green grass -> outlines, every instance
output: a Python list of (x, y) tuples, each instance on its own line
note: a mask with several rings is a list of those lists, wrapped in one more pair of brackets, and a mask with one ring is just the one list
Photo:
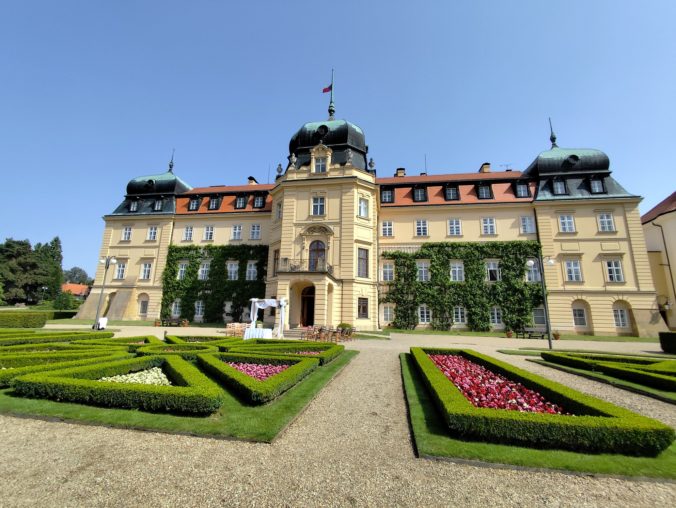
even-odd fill
[(0, 413), (55, 418), (117, 427), (206, 436), (225, 437), (254, 441), (271, 442), (305, 407), (315, 396), (358, 352), (354, 351), (346, 351), (332, 362), (318, 369), (291, 389), (270, 403), (260, 406), (253, 406), (243, 403), (235, 396), (226, 391), (224, 403), (216, 413), (205, 417), (181, 416), (151, 413), (135, 410), (102, 408), (78, 404), (36, 399), (28, 399), (12, 396), (11, 389), (0, 390)]
[[(93, 319), (82, 319), (66, 318), (64, 319), (55, 319), (47, 320), (48, 325), (49, 324), (83, 325), (87, 325), (91, 326), (95, 323)], [(154, 321), (126, 320), (111, 320), (106, 324), (109, 326), (154, 326)]]
[(676, 355), (661, 354), (659, 353), (652, 354), (636, 353), (612, 352), (597, 350), (567, 349), (558, 349), (550, 350), (547, 348), (521, 348), (519, 349), (499, 349), (497, 352), (509, 355), (527, 356), (540, 357), (540, 352), (544, 351), (574, 353), (586, 353), (601, 354), (650, 358), (661, 359), (676, 359)]
[(504, 331), (488, 331), (484, 332), (472, 331), (464, 331), (454, 330), (450, 331), (444, 330), (422, 329), (409, 330), (397, 329), (388, 329), (390, 334), (396, 333), (400, 334), (419, 335), (434, 335), (457, 336), (469, 336), (473, 337), (477, 336), (484, 337), (505, 337)]
[(522, 467), (556, 469), (588, 473), (628, 476), (676, 479), (676, 442), (656, 458), (634, 457), (606, 454), (592, 455), (559, 450), (545, 450), (457, 439), (450, 436), (450, 431), (438, 414), (410, 355), (403, 352), (400, 356), (402, 368), (402, 375), (409, 412), (409, 416), (415, 444), (419, 456), (425, 458), (443, 458), (467, 460), (513, 465)]
[(611, 342), (632, 342), (655, 343), (659, 343), (659, 338), (628, 336), (610, 336), (588, 335), (562, 335), (560, 340), (571, 340), (588, 341)]

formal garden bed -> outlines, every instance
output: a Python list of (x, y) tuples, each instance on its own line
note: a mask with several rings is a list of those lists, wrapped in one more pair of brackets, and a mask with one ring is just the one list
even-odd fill
[(403, 379), (416, 448), (420, 456), (496, 462), (515, 465), (623, 475), (676, 478), (676, 448), (673, 443), (674, 431), (666, 425), (587, 395), (487, 356), (468, 350), (428, 348), (411, 348), (411, 353), (401, 355)]
[[(293, 419), (336, 373), (352, 359), (357, 352), (343, 352), (328, 365), (320, 367), (320, 358), (276, 354), (272, 351), (257, 351), (253, 341), (246, 341), (251, 351), (236, 354), (217, 351), (225, 343), (242, 343), (238, 339), (222, 337), (212, 341), (188, 341), (176, 336), (171, 344), (151, 336), (114, 339), (77, 340), (78, 344), (53, 342), (50, 351), (23, 349), (15, 349), (17, 345), (0, 347), (0, 383), (7, 388), (0, 390), (0, 411), (5, 413), (59, 418), (132, 428), (237, 438), (269, 442)], [(261, 348), (274, 344), (284, 346), (282, 341), (259, 343)], [(60, 349), (56, 347), (79, 346), (86, 349)], [(323, 351), (322, 345), (312, 344)]]

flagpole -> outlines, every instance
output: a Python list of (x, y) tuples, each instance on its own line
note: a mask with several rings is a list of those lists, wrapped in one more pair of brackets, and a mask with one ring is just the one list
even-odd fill
[(330, 102), (328, 110), (329, 114), (329, 120), (334, 120), (335, 108), (333, 100), (334, 77), (334, 70), (332, 67), (332, 75), (330, 89)]

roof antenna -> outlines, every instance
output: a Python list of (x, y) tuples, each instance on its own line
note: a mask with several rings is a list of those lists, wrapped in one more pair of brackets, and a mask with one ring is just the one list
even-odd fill
[(332, 73), (331, 84), (323, 89), (323, 93), (330, 92), (330, 102), (328, 110), (329, 116), (328, 120), (330, 121), (335, 119), (334, 115), (335, 113), (335, 107), (333, 99), (334, 77), (334, 70), (332, 67)]
[(552, 144), (552, 148), (558, 147), (557, 143), (556, 145), (556, 140), (557, 138), (553, 130), (551, 119), (551, 117), (549, 117), (550, 131), (550, 140)]
[(173, 173), (174, 161), (174, 156), (175, 150), (173, 147), (172, 152), (172, 154), (171, 159), (168, 166), (169, 167), (168, 172)]

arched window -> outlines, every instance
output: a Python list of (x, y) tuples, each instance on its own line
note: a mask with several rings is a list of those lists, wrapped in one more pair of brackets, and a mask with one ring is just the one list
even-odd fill
[(315, 240), (310, 244), (309, 249), (309, 271), (313, 272), (319, 270), (323, 270), (325, 266), (326, 248), (325, 243), (319, 240)]

